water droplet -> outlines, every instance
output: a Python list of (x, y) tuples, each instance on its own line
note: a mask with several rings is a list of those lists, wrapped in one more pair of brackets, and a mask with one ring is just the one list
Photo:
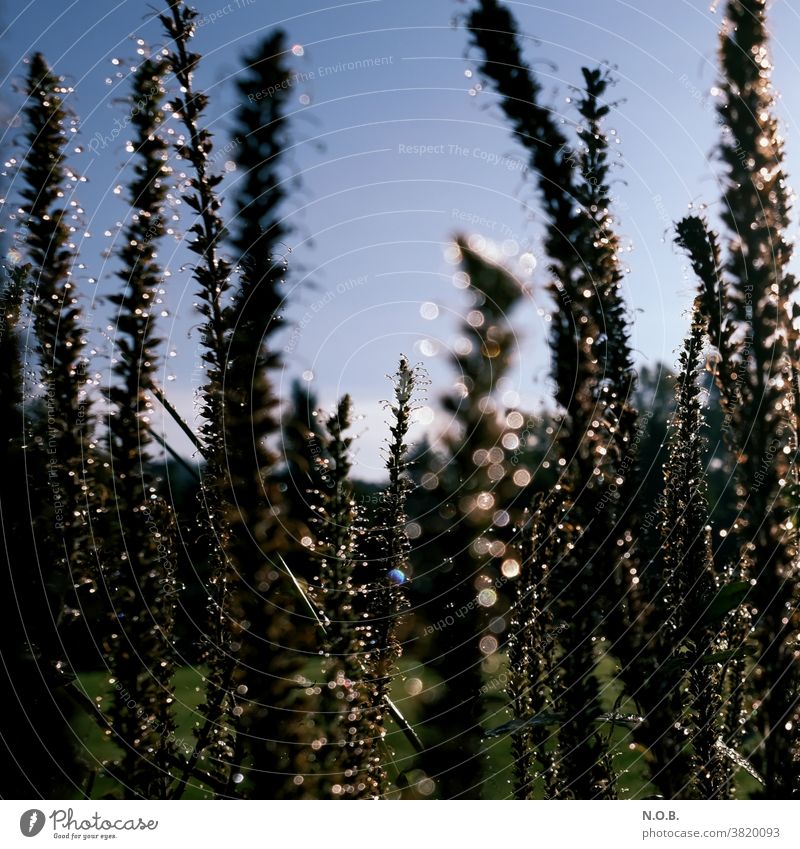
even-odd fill
[(420, 315), (427, 320), (433, 320), (437, 318), (439, 314), (439, 308), (434, 302), (424, 302), (420, 308)]

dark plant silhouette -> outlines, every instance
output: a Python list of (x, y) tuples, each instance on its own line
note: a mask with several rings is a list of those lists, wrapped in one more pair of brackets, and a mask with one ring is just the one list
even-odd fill
[(25, 454), (27, 424), (23, 412), (23, 334), (27, 318), (23, 305), (28, 294), (30, 266), (5, 267), (0, 285), (0, 442), (3, 472), (0, 476), (0, 511), (4, 540), (0, 557), (0, 614), (3, 624), (3, 645), (0, 678), (6, 697), (0, 719), (0, 747), (4, 767), (0, 774), (0, 797), (5, 798), (35, 798), (38, 794), (62, 797), (78, 793), (85, 769), (78, 759), (73, 741), (66, 724), (74, 711), (69, 695), (75, 677), (63, 660), (55, 624), (63, 601), (58, 580), (53, 583), (43, 560), (37, 560), (37, 543), (30, 520), (28, 499), (19, 496), (26, 489), (33, 458)]
[[(243, 710), (240, 722), (243, 772), (253, 793), (265, 798), (310, 794), (310, 782), (295, 783), (290, 779), (308, 772), (306, 757), (310, 740), (309, 708), (298, 685), (309, 656), (318, 644), (318, 635), (296, 610), (298, 600), (280, 557), (287, 555), (293, 531), (276, 478), (275, 440), (280, 431), (273, 379), (281, 364), (275, 335), (280, 326), (282, 287), (287, 267), (285, 237), (288, 231), (280, 212), (286, 197), (283, 156), (288, 144), (286, 117), (289, 71), (285, 63), (285, 35), (276, 31), (244, 58), (246, 71), (236, 83), (242, 103), (237, 113), (235, 160), (240, 177), (236, 185), (235, 210), (230, 230), (239, 268), (230, 304), (222, 314), (227, 342), (226, 369), (223, 381), (226, 477), (223, 495), (230, 536), (226, 552), (247, 588), (237, 597), (242, 620), (248, 623), (241, 636), (243, 665), (236, 675), (238, 706)], [(259, 96), (265, 91), (275, 91), (272, 97)]]

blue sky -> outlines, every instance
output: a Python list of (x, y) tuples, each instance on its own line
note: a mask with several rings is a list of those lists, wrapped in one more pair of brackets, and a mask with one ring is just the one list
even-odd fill
[[(275, 25), (285, 29), (296, 49), (291, 61), (299, 78), (291, 90), (295, 142), (287, 164), (303, 187), (291, 190), (285, 213), (293, 225), (286, 311), (284, 391), (304, 371), (325, 404), (348, 390), (365, 416), (359, 459), (361, 474), (377, 477), (386, 381), (401, 351), (426, 364), (431, 374), (429, 428), (446, 427), (435, 400), (454, 381), (446, 353), (469, 306), (454, 283), (446, 248), (457, 231), (482, 235), (513, 265), (527, 252), (539, 260), (542, 225), (532, 179), (489, 91), (475, 90), (480, 80), (462, 21), (469, 4), (446, 0), (325, 3), (306, 0), (208, 0), (201, 4), (196, 49), (205, 55), (197, 82), (213, 99), (208, 115), (218, 144), (217, 166), (224, 169), (235, 99), (232, 82), (244, 52)], [(634, 318), (633, 343), (640, 363), (671, 362), (686, 326), (693, 283), (672, 243), (671, 224), (692, 204), (707, 203), (713, 217), (718, 197), (712, 151), (717, 127), (709, 92), (715, 81), (716, 41), (722, 13), (700, 0), (672, 0), (668, 3), (615, 0), (548, 0), (538, 3), (509, 3), (527, 37), (526, 54), (540, 75), (551, 105), (570, 120), (569, 87), (579, 81), (581, 65), (613, 64), (618, 81), (609, 126), (615, 133), (620, 164), (613, 188), (629, 267), (624, 290)], [(141, 39), (156, 47), (163, 43), (159, 27), (141, 0), (18, 0), (2, 7), (5, 91), (24, 73), (23, 56), (40, 49), (75, 90), (69, 101), (79, 118), (74, 169), (87, 177), (74, 194), (84, 211), (76, 228), (84, 268), (75, 270), (88, 304), (96, 300), (95, 337), (109, 322), (102, 295), (111, 291), (113, 260), (103, 259), (128, 211), (114, 189), (125, 182), (125, 145), (101, 143), (126, 112), (127, 77)], [(191, 419), (193, 386), (198, 383), (194, 287), (181, 239), (164, 244), (160, 257), (171, 273), (168, 280), (170, 316), (163, 320), (169, 394)], [(547, 390), (545, 263), (519, 270), (532, 294), (513, 316), (520, 348), (508, 387), (528, 408), (542, 402)], [(800, 115), (796, 46), (800, 41), (800, 15), (787, 0), (775, 0), (771, 15), (776, 86), (784, 93), (781, 103), (791, 175), (800, 153), (794, 116)], [(12, 116), (19, 102), (12, 94), (3, 155), (19, 131)], [(438, 318), (426, 320), (420, 310), (428, 302), (438, 305)]]

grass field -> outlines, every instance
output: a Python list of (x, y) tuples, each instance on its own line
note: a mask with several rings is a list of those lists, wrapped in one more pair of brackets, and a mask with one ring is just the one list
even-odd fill
[[(394, 683), (393, 700), (424, 742), (428, 743), (424, 719), (426, 703), (435, 702), (438, 681), (429, 669), (407, 658), (401, 664), (401, 671)], [(83, 712), (76, 714), (73, 728), (90, 769), (96, 772), (91, 793), (92, 798), (104, 798), (118, 789), (118, 785), (104, 773), (104, 765), (119, 758), (121, 753), (113, 738)], [(633, 747), (627, 727), (609, 729), (614, 743), (614, 765), (620, 776), (618, 791), (620, 798), (639, 799), (654, 795), (657, 791), (646, 779), (647, 753)], [(198, 719), (197, 709), (202, 699), (204, 681), (202, 668), (183, 667), (177, 670), (175, 676), (176, 740), (183, 751), (190, 751), (194, 741), (193, 728)], [(391, 721), (386, 737), (389, 769), (394, 788), (392, 796), (424, 797), (416, 789), (426, 776), (418, 767), (414, 750), (404, 733)], [(505, 798), (511, 793), (512, 770), (509, 736), (486, 738), (484, 744), (486, 778), (482, 792), (485, 798)], [(506, 699), (502, 686), (492, 686), (492, 682), (504, 681), (502, 665), (487, 680), (488, 687), (481, 706), (482, 728), (498, 727), (510, 718), (505, 706)], [(615, 680), (613, 662), (607, 659), (600, 662), (601, 679), (605, 681), (603, 700), (605, 710), (635, 713), (634, 706), (624, 702), (617, 704), (621, 688)], [(113, 690), (106, 673), (90, 672), (79, 676), (80, 684), (92, 701), (100, 697), (106, 703)], [(186, 792), (185, 798), (203, 799), (212, 797), (208, 790), (194, 782)], [(756, 785), (746, 773), (740, 772), (738, 779), (743, 796)], [(601, 733), (610, 733), (605, 727)]]

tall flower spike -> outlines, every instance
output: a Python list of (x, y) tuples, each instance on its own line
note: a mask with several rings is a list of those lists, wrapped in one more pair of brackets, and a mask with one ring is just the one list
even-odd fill
[(319, 777), (320, 795), (324, 798), (367, 798), (374, 795), (370, 773), (368, 726), (365, 714), (366, 703), (362, 657), (364, 645), (353, 604), (356, 592), (353, 575), (359, 552), (359, 512), (354, 501), (350, 479), (351, 463), (349, 454), (352, 438), (345, 434), (351, 426), (351, 399), (345, 395), (326, 422), (326, 450), (331, 486), (316, 511), (317, 539), (315, 555), (320, 563), (319, 583), (314, 595), (326, 621), (325, 659), (322, 665), (323, 684), (315, 719), (317, 738), (313, 745), (316, 754), (312, 767)]
[(786, 388), (786, 375), (796, 371), (797, 351), (789, 349), (794, 311), (791, 302), (793, 284), (787, 270), (793, 252), (788, 237), (790, 195), (785, 173), (783, 144), (776, 116), (768, 44), (766, 0), (728, 0), (720, 44), (721, 77), (718, 110), (722, 131), (719, 149), (725, 181), (721, 216), (727, 242), (728, 320), (745, 341), (737, 367), (737, 384), (742, 400), (736, 426), (737, 492), (741, 517), (737, 530), (741, 544), (740, 577), (754, 582), (748, 602), (755, 615), (754, 628), (764, 651), (748, 679), (755, 711), (754, 718), (763, 740), (754, 765), (765, 779), (765, 796), (782, 799), (791, 793), (786, 762), (792, 745), (792, 723), (786, 721), (798, 699), (792, 679), (796, 664), (794, 636), (798, 628), (796, 589), (798, 572), (796, 507), (786, 484), (793, 478), (794, 415)]
[(492, 82), (500, 100), (500, 105), (518, 140), (525, 148), (532, 168), (537, 177), (537, 185), (548, 221), (545, 244), (551, 278), (550, 289), (558, 308), (554, 311), (551, 335), (552, 359), (557, 401), (574, 421), (575, 439), (567, 449), (569, 457), (576, 451), (582, 435), (577, 418), (582, 407), (592, 407), (591, 383), (597, 380), (598, 369), (589, 349), (581, 340), (599, 338), (599, 332), (590, 322), (584, 292), (593, 289), (591, 278), (587, 280), (583, 257), (589, 249), (591, 236), (587, 228), (588, 218), (578, 210), (576, 199), (577, 157), (552, 112), (541, 104), (542, 88), (523, 58), (517, 24), (507, 9), (494, 0), (480, 0), (468, 18), (470, 36), (483, 55), (481, 73)]
[(109, 299), (117, 308), (116, 320), (114, 382), (109, 390), (108, 442), (114, 480), (115, 508), (111, 511), (104, 576), (112, 611), (111, 635), (107, 639), (107, 662), (115, 682), (109, 715), (115, 739), (124, 753), (118, 769), (120, 781), (129, 797), (167, 798), (177, 753), (174, 742), (175, 720), (172, 706), (173, 638), (177, 589), (173, 543), (175, 521), (169, 506), (153, 492), (155, 482), (150, 470), (152, 439), (148, 424), (153, 409), (150, 391), (158, 364), (157, 318), (163, 278), (157, 259), (157, 246), (165, 231), (164, 204), (167, 188), (167, 147), (162, 135), (165, 64), (148, 58), (141, 63), (133, 77), (131, 124), (135, 132), (133, 177), (129, 189), (131, 216), (121, 241), (119, 277), (124, 290)]
[[(640, 572), (637, 546), (639, 513), (633, 508), (639, 486), (638, 460), (641, 429), (633, 398), (637, 381), (633, 365), (627, 309), (622, 293), (623, 270), (620, 258), (622, 248), (613, 214), (610, 183), (611, 168), (606, 122), (612, 107), (607, 98), (613, 79), (604, 69), (582, 68), (584, 85), (577, 95), (578, 143), (570, 157), (576, 173), (574, 191), (588, 235), (581, 257), (588, 273), (580, 322), (585, 327), (580, 341), (597, 367), (586, 386), (575, 390), (576, 397), (591, 398), (591, 405), (570, 411), (571, 426), (567, 427), (560, 449), (567, 463), (565, 483), (574, 493), (571, 511), (585, 527), (576, 545), (581, 552), (578, 558), (592, 574), (594, 599), (588, 606), (606, 611), (601, 625), (595, 617), (594, 629), (602, 628), (621, 661), (620, 677), (629, 689), (638, 685), (639, 675), (634, 658), (647, 638), (642, 593), (634, 574)], [(564, 635), (567, 644), (574, 637), (580, 645), (590, 634), (577, 628)], [(552, 346), (557, 368), (564, 368), (557, 343)], [(597, 564), (609, 562), (612, 575), (604, 574)], [(572, 378), (567, 372), (560, 384), (566, 387)], [(573, 650), (565, 646), (567, 658)]]
[[(30, 265), (30, 310), (36, 347), (35, 356), (45, 414), (25, 422), (28, 470), (37, 470), (22, 488), (28, 499), (28, 516), (38, 516), (37, 532), (33, 539), (32, 557), (41, 564), (49, 605), (47, 624), (37, 623), (37, 655), (47, 668), (53, 666), (65, 674), (69, 669), (67, 651), (79, 625), (87, 626), (80, 613), (96, 585), (97, 574), (93, 554), (99, 541), (90, 528), (89, 501), (95, 496), (90, 462), (92, 419), (81, 312), (72, 271), (76, 260), (66, 199), (70, 193), (70, 173), (66, 163), (67, 123), (73, 119), (63, 100), (69, 89), (53, 73), (40, 53), (31, 57), (26, 84), (27, 99), (23, 108), (26, 151), (20, 173), (23, 184), (20, 207), (24, 230), (22, 251)], [(64, 774), (72, 780), (84, 770), (64, 751), (65, 759), (45, 774), (62, 788)], [(62, 730), (66, 710), (59, 717)]]
[(372, 532), (377, 550), (384, 552), (368, 565), (370, 577), (365, 589), (367, 596), (367, 619), (361, 624), (365, 645), (364, 665), (366, 676), (368, 741), (370, 752), (368, 770), (368, 789), (374, 798), (384, 797), (389, 789), (385, 761), (387, 756), (380, 748), (389, 746), (386, 734), (387, 701), (401, 648), (396, 634), (399, 615), (408, 602), (402, 587), (410, 577), (409, 551), (410, 547), (407, 531), (406, 501), (410, 488), (407, 436), (422, 375), (403, 357), (393, 378), (394, 400), (386, 405), (391, 414), (390, 436), (386, 452), (386, 466), (389, 477), (388, 487), (383, 493), (375, 527)]
[(512, 15), (495, 0), (480, 0), (467, 21), (472, 41), (483, 52), (482, 73), (493, 82), (503, 110), (519, 142), (526, 148), (548, 220), (545, 242), (552, 277), (550, 289), (558, 308), (554, 311), (552, 337), (554, 375), (558, 402), (575, 421), (573, 442), (567, 448), (570, 457), (586, 434), (578, 429), (582, 422), (581, 405), (592, 408), (597, 381), (610, 381), (617, 404), (624, 404), (633, 386), (627, 319), (618, 284), (622, 277), (606, 179), (609, 167), (606, 138), (601, 125), (610, 108), (603, 101), (609, 77), (600, 70), (583, 69), (585, 87), (578, 104), (583, 125), (578, 135), (582, 148), (572, 147), (551, 110), (541, 105), (542, 89), (523, 58), (517, 24)]
[(88, 527), (88, 506), (89, 481), (86, 466), (90, 433), (89, 398), (86, 390), (85, 343), (77, 294), (72, 278), (73, 248), (63, 198), (67, 190), (67, 171), (65, 160), (66, 131), (64, 126), (69, 116), (62, 99), (65, 88), (39, 53), (31, 58), (27, 82), (28, 99), (25, 106), (27, 152), (21, 171), (25, 186), (21, 193), (26, 230), (25, 249), (31, 264), (31, 279), (34, 289), (31, 311), (49, 424), (47, 432), (36, 434), (36, 442), (49, 457), (50, 474), (47, 494), (43, 494), (43, 508), (48, 518), (42, 527), (55, 528), (47, 544), (53, 546), (46, 558), (60, 570), (53, 581), (61, 585), (65, 602), (78, 609), (73, 588), (89, 583), (94, 572), (88, 555), (92, 548)]
[(559, 632), (571, 626), (566, 622), (555, 622), (553, 601), (549, 589), (549, 575), (566, 548), (560, 534), (566, 529), (557, 527), (569, 506), (561, 486), (557, 484), (552, 494), (538, 500), (524, 517), (520, 545), (520, 572), (515, 582), (515, 593), (509, 629), (508, 648), (509, 680), (507, 689), (515, 729), (512, 734), (512, 749), (515, 799), (534, 799), (540, 778), (546, 799), (560, 798), (566, 794), (560, 775), (558, 743), (551, 732), (552, 722), (544, 722), (547, 713), (554, 717), (553, 684), (557, 675), (556, 640)]
[(698, 381), (702, 368), (707, 322), (698, 297), (693, 314), (691, 328), (681, 355), (668, 457), (664, 467), (664, 488), (659, 507), (660, 548), (656, 555), (660, 590), (655, 600), (653, 651), (647, 657), (652, 663), (639, 691), (631, 694), (644, 709), (645, 720), (637, 737), (647, 748), (652, 762), (651, 780), (665, 797), (719, 798), (725, 794), (729, 776), (716, 743), (720, 735), (724, 677), (718, 666), (707, 662), (709, 657), (729, 647), (720, 623), (709, 615), (719, 588), (711, 547), (706, 484), (704, 422)]
[(733, 338), (734, 327), (728, 314), (729, 296), (722, 263), (718, 237), (703, 218), (694, 215), (683, 218), (676, 226), (676, 243), (687, 255), (700, 285), (698, 305), (707, 324), (710, 341), (717, 351), (717, 357), (714, 369), (715, 381), (719, 389), (724, 412), (723, 433), (729, 441), (735, 431), (731, 426), (743, 403), (739, 383), (736, 363), (741, 360), (741, 342)]
[[(687, 216), (676, 225), (676, 243), (688, 256), (700, 287), (696, 303), (707, 325), (709, 338), (717, 351), (712, 367), (723, 413), (721, 428), (726, 447), (735, 458), (739, 456), (738, 444), (747, 420), (742, 388), (744, 363), (743, 358), (745, 341), (735, 335), (735, 323), (731, 320), (728, 310), (730, 301), (722, 263), (718, 237), (700, 216)], [(732, 742), (741, 736), (745, 719), (744, 703), (745, 659), (740, 651), (726, 666), (724, 678), (726, 697), (723, 705), (725, 738)], [(735, 613), (735, 621), (728, 625), (728, 641), (731, 646), (739, 647), (748, 639), (751, 625), (747, 609), (741, 608)], [(738, 564), (723, 563), (715, 567), (718, 574), (727, 573), (732, 580), (739, 572)], [(724, 549), (717, 558), (729, 556)]]
[(180, 0), (167, 0), (168, 12), (158, 16), (171, 43), (166, 57), (181, 91), (171, 104), (175, 117), (183, 123), (185, 136), (177, 145), (178, 156), (189, 161), (193, 170), (184, 199), (197, 218), (188, 231), (194, 238), (188, 248), (199, 257), (194, 271), (203, 322), (201, 336), (206, 380), (200, 392), (203, 422), (200, 429), (206, 462), (201, 483), (203, 508), (202, 529), (211, 546), (211, 572), (209, 592), (209, 633), (205, 634), (205, 660), (209, 667), (207, 697), (200, 709), (202, 720), (196, 731), (196, 741), (189, 765), (175, 794), (181, 796), (190, 774), (206, 751), (213, 773), (203, 777), (218, 787), (227, 787), (234, 772), (231, 767), (235, 752), (236, 700), (232, 690), (232, 678), (237, 667), (241, 620), (233, 591), (241, 578), (226, 553), (231, 536), (223, 498), (226, 458), (224, 401), (223, 392), (226, 371), (227, 349), (224, 298), (230, 287), (231, 265), (219, 255), (226, 230), (219, 212), (221, 205), (216, 189), (223, 177), (211, 172), (212, 134), (201, 124), (208, 97), (194, 88), (193, 78), (200, 56), (189, 49), (198, 13)]

